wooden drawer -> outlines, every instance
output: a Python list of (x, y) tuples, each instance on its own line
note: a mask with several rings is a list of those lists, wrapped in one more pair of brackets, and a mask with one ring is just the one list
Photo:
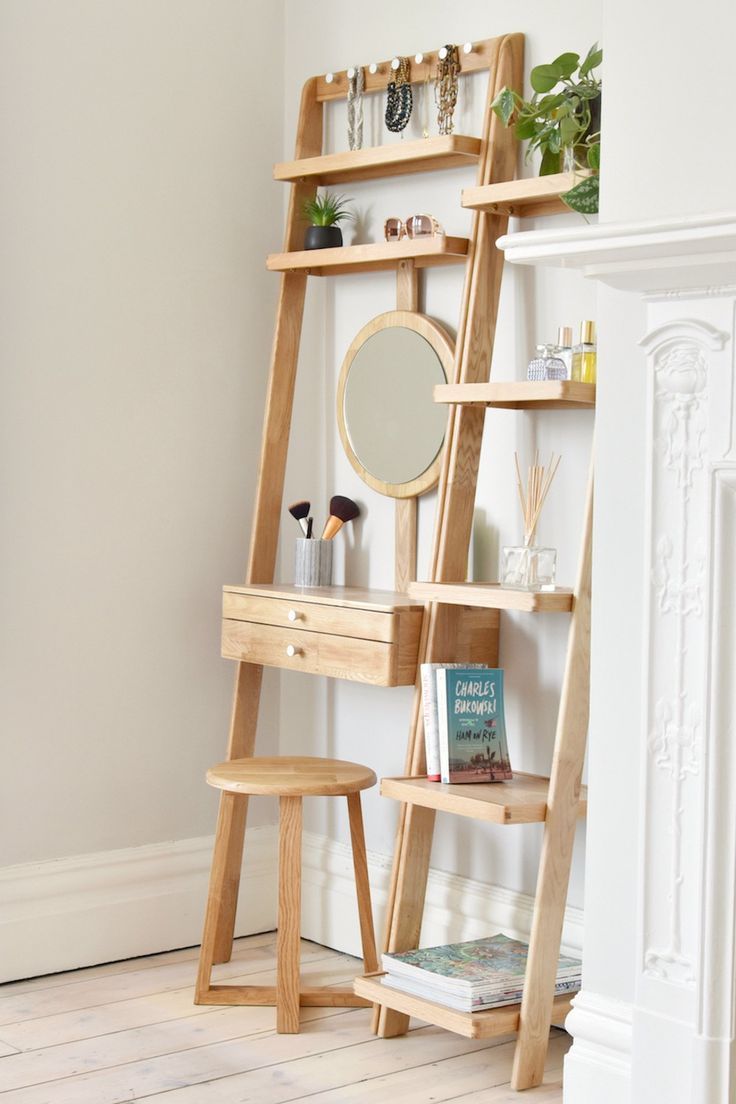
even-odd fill
[(403, 594), (338, 587), (300, 589), (275, 586), (224, 587), (223, 609), (222, 654), (227, 658), (385, 686), (412, 685), (415, 679), (423, 606)]
[(338, 636), (357, 637), (371, 640), (393, 642), (399, 629), (398, 619), (393, 613), (364, 609), (322, 604), (305, 600), (298, 596), (292, 598), (274, 597), (225, 591), (223, 597), (223, 616), (231, 619), (309, 631), (330, 633)]

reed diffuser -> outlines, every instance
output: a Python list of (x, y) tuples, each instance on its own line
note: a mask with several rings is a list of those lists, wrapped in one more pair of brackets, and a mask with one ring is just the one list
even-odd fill
[(540, 464), (539, 451), (534, 454), (534, 463), (527, 468), (526, 482), (523, 478), (518, 453), (514, 453), (517, 479), (517, 488), (522, 515), (524, 532), (523, 545), (507, 546), (502, 549), (502, 562), (501, 585), (531, 590), (551, 590), (555, 588), (556, 566), (556, 549), (537, 547), (534, 542), (541, 514), (562, 457), (551, 454), (548, 466)]

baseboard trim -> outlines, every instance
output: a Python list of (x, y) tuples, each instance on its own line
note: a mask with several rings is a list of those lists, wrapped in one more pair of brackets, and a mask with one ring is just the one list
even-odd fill
[[(501, 929), (516, 938), (528, 940), (531, 928), (534, 901), (532, 896), (432, 869), (429, 875), (421, 941), (426, 945), (476, 938)], [(360, 948), (350, 847), (320, 835), (305, 833), (303, 847), (303, 891), (302, 928), (304, 936), (344, 952), (360, 955)], [(369, 852), (368, 863), (376, 931), (379, 943), (383, 934), (386, 906), (390, 882), (391, 858), (380, 854)], [(578, 957), (582, 951), (583, 914), (581, 909), (570, 907), (566, 910), (563, 932), (563, 950)]]
[[(0, 873), (0, 982), (51, 973), (198, 944), (201, 934), (214, 837), (203, 837), (4, 868)], [(277, 888), (277, 831), (274, 825), (250, 829), (235, 933), (243, 936), (275, 927)]]
[(573, 1007), (565, 1022), (565, 1027), (575, 1040), (566, 1057), (564, 1068), (565, 1104), (589, 1104), (592, 1099), (598, 1104), (626, 1104), (631, 1099), (632, 1031), (633, 1010), (631, 1004), (613, 1000), (585, 989), (573, 999)]
[[(214, 838), (197, 838), (0, 869), (0, 981), (9, 981), (199, 944)], [(470, 939), (498, 930), (527, 940), (531, 929), (533, 897), (471, 879), (430, 870), (422, 936), (423, 944)], [(308, 831), (303, 839), (302, 934), (306, 938), (346, 953), (361, 954), (350, 847)], [(270, 930), (276, 927), (278, 829), (275, 825), (249, 828), (236, 929), (239, 936)], [(390, 880), (391, 857), (369, 852), (368, 861), (377, 937), (381, 942)], [(579, 955), (582, 944), (582, 911), (568, 907), (563, 934), (564, 950)]]

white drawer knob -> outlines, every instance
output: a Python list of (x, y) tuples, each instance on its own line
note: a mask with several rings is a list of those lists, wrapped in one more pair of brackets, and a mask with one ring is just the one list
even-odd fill
[(287, 646), (286, 651), (287, 656), (292, 657), (296, 656), (301, 654), (301, 649), (291, 644)]
[(296, 610), (290, 609), (288, 612), (288, 620), (293, 623), (299, 619), (300, 615)]

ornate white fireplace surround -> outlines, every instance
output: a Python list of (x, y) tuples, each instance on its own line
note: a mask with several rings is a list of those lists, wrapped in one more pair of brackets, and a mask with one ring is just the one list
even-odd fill
[[(498, 242), (511, 262), (577, 268), (586, 277), (645, 299), (647, 321), (636, 354), (647, 374), (644, 455), (647, 469), (643, 528), (645, 539), (634, 589), (643, 644), (642, 714), (636, 740), (640, 762), (624, 774), (638, 790), (637, 856), (630, 855), (631, 908), (635, 914), (636, 946), (625, 940), (605, 946), (610, 934), (586, 929), (584, 987), (567, 1022), (574, 1039), (566, 1067), (565, 1101), (570, 1104), (725, 1104), (736, 1101), (736, 936), (736, 472), (734, 386), (736, 291), (736, 213), (632, 224), (600, 224), (579, 229), (511, 234)], [(608, 779), (596, 777), (591, 754), (590, 806), (601, 800), (597, 830), (586, 857), (587, 869), (610, 862), (617, 844), (618, 825)], [(588, 989), (585, 976), (600, 977), (594, 966), (605, 957), (630, 978), (631, 1002)], [(595, 510), (604, 512), (616, 475), (609, 467), (604, 495)], [(600, 374), (617, 369), (606, 357), (604, 316)], [(597, 577), (594, 530), (594, 585), (606, 585), (605, 570)], [(596, 671), (594, 646), (593, 694), (607, 672)], [(591, 730), (591, 744), (611, 734)], [(598, 452), (598, 467), (616, 460)], [(599, 417), (607, 391), (599, 387)], [(600, 816), (609, 817), (602, 832)]]

